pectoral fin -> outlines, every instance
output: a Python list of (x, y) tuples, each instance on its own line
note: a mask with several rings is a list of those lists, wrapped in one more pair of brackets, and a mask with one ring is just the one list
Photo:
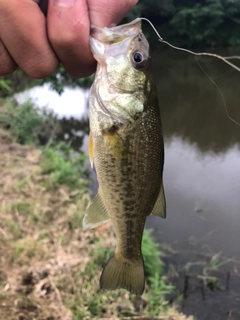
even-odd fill
[(92, 169), (93, 167), (93, 151), (94, 153), (93, 146), (93, 139), (91, 131), (90, 130), (89, 137), (88, 146), (89, 156), (91, 167)]
[(151, 213), (153, 215), (158, 216), (162, 218), (166, 218), (166, 204), (164, 191), (163, 184), (161, 186), (159, 195), (153, 209)]
[(83, 227), (86, 228), (91, 229), (96, 227), (104, 223), (110, 219), (108, 215), (105, 207), (100, 196), (99, 191), (96, 196), (94, 198), (92, 202), (87, 210), (83, 220)]
[(104, 136), (105, 142), (107, 145), (110, 151), (116, 160), (121, 160), (128, 157), (128, 151), (125, 145), (123, 140), (118, 132), (113, 130), (114, 131), (104, 133)]

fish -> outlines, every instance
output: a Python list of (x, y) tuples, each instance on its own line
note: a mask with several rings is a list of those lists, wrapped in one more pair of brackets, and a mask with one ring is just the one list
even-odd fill
[(162, 218), (166, 218), (166, 204), (162, 179), (164, 160), (164, 149), (162, 129), (157, 92), (151, 68), (151, 57), (149, 44), (142, 31), (141, 19), (138, 18), (129, 23), (108, 28), (104, 27), (91, 26), (90, 45), (93, 55), (97, 62), (97, 67), (94, 80), (89, 93), (89, 119), (90, 123), (89, 146), (89, 154), (91, 165), (95, 167), (99, 187), (96, 195), (87, 209), (83, 221), (83, 228), (95, 228), (111, 219), (116, 236), (116, 247), (105, 266), (100, 277), (100, 288), (104, 290), (113, 290), (122, 288), (137, 295), (142, 295), (145, 287), (144, 263), (141, 248), (141, 244), (146, 217), (152, 214)]

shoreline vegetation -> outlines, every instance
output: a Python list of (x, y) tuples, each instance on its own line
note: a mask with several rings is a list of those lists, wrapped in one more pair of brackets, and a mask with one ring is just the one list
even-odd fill
[[(184, 0), (180, 1), (174, 0), (163, 1), (149, 0), (141, 0), (130, 12), (123, 22), (129, 22), (138, 17), (144, 17), (150, 20), (164, 39), (174, 45), (184, 47), (187, 49), (192, 48), (213, 48), (239, 48), (240, 44), (240, 4), (239, 0), (200, 0), (196, 2), (195, 0)], [(154, 35), (154, 40), (156, 37), (153, 31), (149, 28), (148, 35)]]
[[(177, 311), (177, 307), (169, 303), (170, 297), (181, 298), (176, 289), (167, 279), (165, 267), (160, 257), (159, 248), (152, 238), (149, 231), (145, 231), (143, 241), (143, 250), (146, 272), (146, 288), (142, 297), (137, 297), (124, 290), (119, 290), (112, 292), (103, 292), (99, 290), (99, 278), (102, 267), (115, 245), (115, 237), (110, 223), (93, 230), (83, 230), (82, 225), (82, 217), (90, 199), (87, 187), (89, 178), (88, 173), (87, 158), (85, 154), (76, 154), (68, 143), (56, 141), (55, 136), (57, 121), (53, 114), (45, 110), (40, 113), (30, 100), (19, 106), (10, 100), (2, 100), (0, 104), (0, 170), (1, 174), (0, 185), (1, 190), (0, 197), (0, 319), (52, 320), (103, 319), (138, 319), (193, 320), (192, 316), (187, 317)], [(49, 142), (42, 138), (48, 134)]]

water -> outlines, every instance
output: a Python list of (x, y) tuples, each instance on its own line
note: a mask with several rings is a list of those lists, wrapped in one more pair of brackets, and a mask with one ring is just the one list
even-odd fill
[(80, 119), (88, 117), (88, 110), (87, 106), (88, 96), (88, 90), (84, 90), (80, 88), (74, 88), (66, 87), (64, 91), (60, 96), (56, 91), (52, 91), (49, 84), (45, 84), (42, 86), (37, 86), (18, 94), (16, 94), (16, 98), (20, 103), (29, 98), (36, 102), (39, 107), (47, 107), (50, 109), (52, 109), (58, 118), (62, 118), (69, 119), (73, 117), (75, 119)]
[[(153, 228), (153, 234), (161, 245), (169, 275), (183, 295), (182, 310), (186, 313), (196, 315), (199, 320), (213, 320), (240, 319), (240, 173), (240, 128), (227, 118), (224, 104), (218, 90), (201, 70), (194, 57), (190, 57), (185, 53), (171, 51), (163, 52), (159, 51), (153, 53), (155, 75), (159, 96), (165, 142), (165, 158), (164, 183), (167, 202), (167, 219), (163, 220), (152, 216), (147, 219), (147, 227)], [(220, 88), (225, 99), (229, 114), (240, 123), (240, 73), (227, 66), (222, 62), (210, 58), (198, 60)], [(31, 95), (38, 98), (42, 105), (47, 104), (61, 116), (79, 118), (87, 116), (86, 93), (78, 89), (66, 89), (62, 97), (53, 99), (46, 88), (31, 91)], [(82, 136), (88, 132), (88, 127), (85, 121), (65, 120), (65, 138), (74, 140), (75, 146), (78, 150), (83, 142), (86, 151), (86, 141)], [(215, 276), (217, 280), (216, 284), (210, 276)], [(96, 191), (96, 182), (91, 188)]]
[[(239, 240), (240, 220), (240, 126), (236, 125), (227, 118), (224, 104), (217, 89), (201, 70), (194, 59), (181, 53), (159, 54), (159, 52), (154, 55), (156, 63), (154, 70), (159, 94), (165, 143), (165, 158), (164, 181), (167, 203), (167, 220), (160, 220), (156, 217), (148, 217), (147, 226), (154, 229), (154, 235), (160, 243), (166, 243), (172, 248), (164, 251), (168, 270), (184, 297), (182, 309), (185, 313), (196, 315), (199, 320), (211, 319), (215, 320), (240, 319), (240, 244)], [(240, 122), (240, 94), (239, 89), (240, 73), (232, 70), (221, 62), (210, 59), (201, 59), (200, 63), (218, 85), (225, 99), (229, 113), (236, 121)], [(210, 278), (203, 278), (207, 275), (214, 276), (219, 280), (214, 286)], [(229, 263), (228, 258), (232, 259)]]

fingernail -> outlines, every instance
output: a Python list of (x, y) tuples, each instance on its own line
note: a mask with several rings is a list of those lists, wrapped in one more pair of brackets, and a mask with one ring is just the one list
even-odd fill
[(75, 0), (54, 0), (54, 4), (58, 6), (66, 7), (70, 7), (74, 5), (75, 4)]

